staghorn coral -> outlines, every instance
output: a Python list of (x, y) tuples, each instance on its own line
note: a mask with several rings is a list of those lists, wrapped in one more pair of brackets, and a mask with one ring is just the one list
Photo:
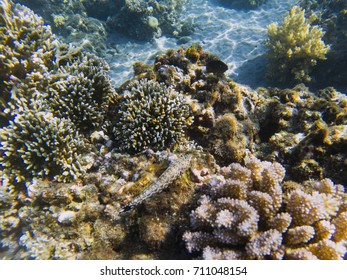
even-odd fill
[(81, 163), (81, 154), (86, 148), (83, 138), (80, 137), (73, 124), (68, 119), (61, 119), (53, 116), (51, 112), (44, 111), (39, 101), (31, 100), (30, 107), (19, 99), (21, 113), (17, 113), (14, 118), (7, 127), (2, 128), (0, 132), (2, 172), (11, 184), (24, 182), (33, 178), (54, 178), (60, 181), (67, 181), (75, 179), (83, 173)]
[(318, 60), (325, 60), (329, 48), (323, 40), (324, 33), (322, 28), (311, 24), (310, 20), (305, 17), (305, 11), (298, 6), (294, 6), (284, 18), (282, 24), (273, 23), (269, 25), (267, 30), (268, 38), (266, 44), (269, 49), (268, 58), (269, 56), (269, 67), (268, 71), (271, 78), (277, 81), (286, 82), (293, 80), (297, 82), (308, 82), (311, 80), (310, 75), (311, 69), (316, 65)]
[(43, 20), (32, 12), (31, 10), (19, 4), (15, 5), (11, 1), (5, 0), (0, 3), (0, 61), (0, 90), (1, 94), (0, 103), (1, 106), (0, 119), (1, 126), (6, 125), (9, 117), (4, 111), (8, 106), (11, 94), (11, 88), (14, 82), (26, 78), (28, 74), (44, 76), (48, 72), (54, 68), (55, 54), (58, 43), (49, 26), (44, 25)]
[[(291, 182), (282, 182), (286, 170), (278, 163), (263, 162), (255, 158), (248, 158), (245, 167), (234, 163), (222, 169), (220, 173), (210, 177), (208, 182), (200, 187), (201, 196), (196, 209), (191, 212), (191, 230), (182, 235), (189, 252), (200, 251), (203, 258), (215, 259), (343, 259), (347, 252), (345, 222), (347, 201), (343, 186), (334, 184), (331, 180), (327, 179), (320, 181), (310, 181), (302, 185)], [(336, 223), (339, 223), (339, 227), (335, 227)]]
[(133, 82), (120, 98), (118, 108), (115, 112), (115, 127), (114, 131), (117, 143), (120, 150), (134, 153), (150, 148), (156, 150), (161, 150), (168, 148), (181, 141), (185, 135), (185, 131), (191, 123), (191, 118), (189, 106), (185, 102), (183, 96), (179, 94), (171, 88), (157, 82), (145, 80), (142, 80)]

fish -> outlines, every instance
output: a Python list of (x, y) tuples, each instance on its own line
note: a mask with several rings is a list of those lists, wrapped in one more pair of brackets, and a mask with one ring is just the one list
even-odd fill
[(209, 61), (208, 61), (206, 65), (206, 71), (210, 73), (213, 73), (217, 75), (221, 75), (228, 70), (228, 66), (222, 61), (218, 59), (213, 59)]

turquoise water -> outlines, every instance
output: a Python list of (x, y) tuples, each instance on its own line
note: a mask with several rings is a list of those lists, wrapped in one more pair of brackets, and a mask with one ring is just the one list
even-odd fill
[[(256, 9), (246, 10), (234, 9), (222, 6), (218, 1), (204, 0), (190, 0), (185, 6), (185, 8), (181, 15), (183, 19), (190, 19), (196, 26), (194, 33), (186, 39), (190, 39), (184, 44), (189, 46), (193, 43), (198, 43), (202, 45), (204, 49), (217, 54), (222, 60), (228, 64), (229, 69), (226, 74), (236, 81), (247, 84), (251, 86), (264, 86), (264, 68), (265, 70), (264, 55), (266, 49), (263, 42), (266, 38), (266, 29), (267, 25), (273, 22), (280, 22), (283, 16), (297, 0), (270, 0)], [(152, 42), (138, 42), (117, 34), (113, 34), (113, 39), (117, 47), (118, 53), (106, 58), (112, 68), (111, 75), (117, 84), (131, 77), (132, 73), (132, 63), (135, 61), (144, 61), (151, 62), (155, 54), (164, 51), (169, 48), (176, 48), (181, 45), (177, 39), (164, 36), (156, 39)]]

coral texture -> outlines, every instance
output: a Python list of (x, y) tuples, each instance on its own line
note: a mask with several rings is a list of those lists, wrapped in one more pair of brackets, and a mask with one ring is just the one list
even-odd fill
[(82, 172), (80, 154), (85, 148), (85, 144), (83, 140), (76, 131), (74, 125), (68, 120), (54, 117), (52, 113), (43, 110), (39, 103), (35, 105), (31, 104), (32, 109), (23, 104), (21, 108), (22, 114), (17, 114), (7, 127), (0, 129), (1, 153), (2, 171), (11, 183), (30, 181), (32, 177), (39, 178), (54, 178), (60, 181), (68, 181), (77, 178)]
[(297, 82), (310, 82), (310, 74), (312, 67), (316, 65), (318, 60), (324, 60), (329, 49), (323, 40), (324, 33), (322, 28), (311, 24), (310, 20), (306, 18), (304, 10), (298, 6), (294, 6), (284, 18), (282, 24), (273, 23), (269, 25), (267, 30), (268, 38), (266, 44), (269, 49), (268, 57), (270, 61), (269, 66), (269, 76), (275, 80), (282, 82), (286, 82), (293, 79)]
[(67, 54), (59, 56), (59, 61), (62, 65), (58, 70), (56, 75), (63, 77), (53, 82), (46, 89), (48, 92), (47, 105), (54, 113), (55, 117), (70, 119), (76, 126), (79, 130), (85, 133), (90, 133), (94, 130), (99, 129), (106, 126), (105, 120), (109, 102), (115, 99), (115, 93), (109, 77), (106, 73), (109, 69), (108, 65), (102, 60), (94, 55), (88, 54), (78, 51), (69, 57), (71, 51), (67, 50)]
[(0, 122), (1, 126), (5, 125), (10, 117), (4, 111), (8, 106), (8, 102), (10, 101), (11, 89), (13, 82), (23, 79), (29, 74), (43, 75), (52, 69), (55, 58), (55, 53), (58, 43), (51, 31), (50, 27), (45, 25), (42, 19), (36, 15), (29, 9), (23, 6), (13, 4), (11, 1), (5, 0), (0, 3), (0, 60), (0, 88), (1, 96), (0, 103), (1, 107), (0, 118)]
[(247, 159), (245, 167), (238, 164), (234, 164), (222, 169), (220, 174), (212, 176), (207, 183), (199, 187), (202, 194), (197, 207), (191, 214), (191, 231), (187, 231), (183, 237), (190, 252), (200, 251), (204, 259), (343, 259), (347, 251), (346, 243), (347, 239), (345, 225), (347, 198), (342, 185), (335, 185), (328, 179), (307, 182), (306, 186), (289, 182), (282, 182), (285, 174), (284, 168), (278, 163), (263, 162), (255, 158)]
[(116, 111), (115, 124), (115, 134), (117, 143), (121, 151), (138, 152), (150, 148), (156, 150), (160, 150), (171, 147), (175, 144), (181, 141), (185, 134), (185, 131), (192, 121), (190, 113), (189, 105), (185, 103), (183, 96), (179, 94), (171, 88), (154, 81), (142, 80), (136, 81), (125, 91), (119, 101), (119, 107)]

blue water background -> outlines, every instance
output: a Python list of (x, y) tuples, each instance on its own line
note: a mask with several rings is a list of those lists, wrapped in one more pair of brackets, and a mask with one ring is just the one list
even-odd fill
[[(228, 77), (232, 78), (236, 81), (254, 87), (267, 85), (264, 75), (266, 67), (266, 48), (264, 44), (266, 37), (266, 31), (267, 25), (273, 22), (281, 22), (284, 14), (288, 12), (291, 6), (297, 3), (299, 0), (269, 0), (258, 8), (250, 10), (231, 9), (223, 6), (215, 0), (189, 0), (184, 10), (181, 15), (183, 19), (190, 19), (196, 26), (194, 33), (190, 35), (191, 39), (184, 45), (189, 46), (193, 43), (198, 43), (202, 45), (204, 49), (216, 54), (225, 62), (228, 64), (229, 69), (226, 73)], [(132, 64), (136, 61), (143, 61), (149, 63), (153, 62), (155, 55), (163, 52), (169, 48), (176, 48), (180, 46), (177, 39), (164, 36), (158, 38), (151, 42), (146, 42), (136, 41), (116, 33), (110, 37), (110, 43), (114, 42), (117, 52), (106, 56), (106, 59), (111, 67), (111, 75), (116, 85), (120, 84), (133, 75)]]

